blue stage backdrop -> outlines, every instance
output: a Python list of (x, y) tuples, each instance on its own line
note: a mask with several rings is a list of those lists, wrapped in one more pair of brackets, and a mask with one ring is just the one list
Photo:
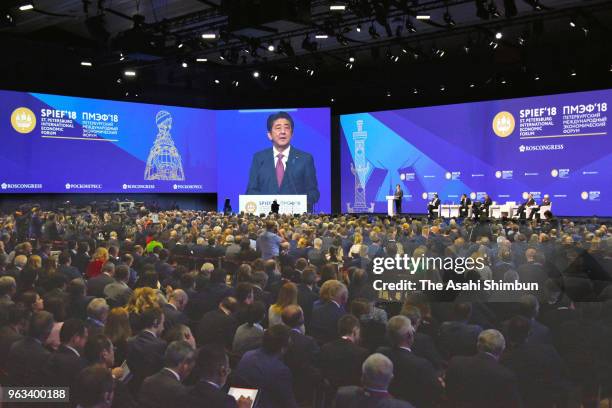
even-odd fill
[(310, 108), (300, 109), (279, 108), (279, 109), (220, 111), (216, 113), (216, 125), (218, 153), (218, 191), (219, 211), (223, 208), (224, 198), (229, 198), (235, 212), (238, 206), (238, 195), (246, 193), (249, 177), (249, 172), (254, 153), (273, 147), (267, 136), (267, 117), (282, 110), (290, 114), (294, 122), (294, 130), (291, 146), (310, 154), (314, 160), (320, 196), (318, 203), (314, 207), (315, 212), (331, 212), (331, 196), (330, 177), (331, 173), (330, 126), (330, 108)]
[(217, 187), (217, 153), (214, 129), (214, 112), (206, 110), (30, 93), (0, 91), (0, 112), (2, 116), (0, 127), (0, 158), (2, 162), (0, 185), (3, 193), (118, 192), (132, 193), (137, 192), (215, 192)]
[(498, 204), (509, 201), (522, 202), (528, 193), (533, 193), (538, 202), (545, 193), (551, 196), (553, 214), (573, 216), (612, 215), (612, 144), (609, 133), (608, 110), (612, 101), (612, 90), (597, 91), (401, 110), (341, 115), (341, 151), (342, 211), (364, 212), (369, 211), (386, 212), (386, 195), (390, 195), (398, 183), (404, 190), (403, 212), (423, 213), (432, 193), (438, 192), (443, 203), (458, 203), (463, 192), (479, 200), (486, 191)]

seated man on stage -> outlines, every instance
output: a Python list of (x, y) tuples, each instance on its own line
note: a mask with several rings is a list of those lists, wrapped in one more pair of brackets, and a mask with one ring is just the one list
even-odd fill
[(539, 206), (537, 205), (534, 207), (532, 209), (529, 216), (529, 220), (531, 220), (535, 213), (536, 220), (540, 220), (541, 219), (540, 212), (540, 208), (542, 207), (551, 206), (551, 202), (550, 198), (548, 194), (545, 194)]
[(434, 213), (433, 215), (434, 210), (437, 210), (439, 216), (439, 212), (440, 200), (437, 193), (433, 193), (433, 197), (428, 204), (428, 216), (431, 220), (434, 216)]
[(462, 219), (463, 218), (467, 217), (469, 210), (470, 207), (472, 203), (470, 198), (464, 193), (461, 197), (461, 201), (459, 211), (459, 215)]
[(488, 194), (485, 194), (482, 203), (476, 201), (472, 207), (475, 220), (481, 219), (481, 217), (484, 219), (488, 218), (489, 214), (489, 208), (492, 204), (492, 201)]
[(534, 212), (538, 208), (532, 194), (529, 194), (527, 199), (524, 203), (519, 206), (517, 210), (517, 214), (519, 217), (519, 219), (525, 219), (525, 213), (527, 208), (531, 209), (530, 210), (530, 214), (529, 219), (532, 219)]

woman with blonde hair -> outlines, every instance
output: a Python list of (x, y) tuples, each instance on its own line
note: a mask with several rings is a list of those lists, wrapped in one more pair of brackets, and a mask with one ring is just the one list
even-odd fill
[(132, 334), (130, 323), (129, 314), (127, 308), (121, 307), (116, 307), (110, 311), (105, 324), (104, 330), (104, 334), (110, 339), (114, 346), (115, 360), (115, 365), (118, 366), (122, 364), (126, 357), (127, 353), (127, 340)]
[(91, 260), (87, 266), (86, 272), (86, 276), (90, 279), (97, 276), (101, 274), (102, 267), (109, 260), (109, 256), (107, 248), (102, 247), (98, 247), (95, 252)]
[(278, 324), (282, 324), (282, 313), (285, 307), (298, 304), (297, 300), (298, 292), (297, 286), (291, 282), (286, 282), (280, 289), (276, 302), (269, 307), (268, 315), (269, 327)]
[(135, 289), (126, 307), (129, 314), (129, 320), (133, 332), (138, 332), (142, 329), (140, 321), (140, 317), (143, 312), (152, 308), (157, 308), (161, 307), (159, 300), (158, 293), (156, 290), (149, 287), (141, 287)]

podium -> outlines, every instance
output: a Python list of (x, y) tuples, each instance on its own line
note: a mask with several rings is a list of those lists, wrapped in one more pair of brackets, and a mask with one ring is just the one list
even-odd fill
[(389, 217), (390, 216), (394, 216), (395, 214), (395, 208), (394, 204), (395, 196), (393, 195), (389, 195), (391, 196), (386, 196), (386, 199), (388, 204), (387, 208)]
[(271, 210), (271, 204), (275, 199), (279, 205), (279, 214), (302, 214), (307, 212), (307, 195), (239, 195), (239, 211), (251, 214), (268, 214)]

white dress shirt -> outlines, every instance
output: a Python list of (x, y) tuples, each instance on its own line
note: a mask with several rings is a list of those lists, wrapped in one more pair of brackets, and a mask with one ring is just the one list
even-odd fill
[(290, 151), (291, 146), (287, 146), (287, 148), (282, 152), (281, 152), (275, 147), (273, 147), (274, 163), (275, 167), (276, 167), (278, 159), (277, 158), (278, 154), (283, 154), (282, 161), (285, 171), (286, 169), (287, 163)]

